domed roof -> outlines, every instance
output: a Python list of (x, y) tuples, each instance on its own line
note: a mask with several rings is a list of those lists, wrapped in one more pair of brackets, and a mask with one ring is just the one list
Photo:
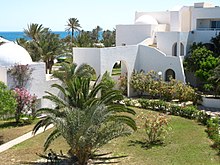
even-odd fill
[(158, 25), (158, 24), (157, 20), (153, 17), (149, 15), (143, 15), (141, 16), (137, 19), (135, 20), (135, 24), (147, 24), (154, 25)]
[(8, 67), (14, 65), (15, 63), (19, 64), (23, 64), (23, 65), (27, 64), (31, 64), (32, 62), (32, 60), (28, 52), (22, 47), (17, 44), (16, 44), (12, 42), (7, 42), (0, 40), (3, 43), (0, 43), (0, 65)]

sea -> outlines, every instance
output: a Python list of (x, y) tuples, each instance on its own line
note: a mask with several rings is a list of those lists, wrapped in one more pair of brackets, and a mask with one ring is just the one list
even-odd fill
[[(1, 37), (10, 41), (16, 41), (16, 39), (23, 38), (27, 39), (28, 40), (29, 38), (25, 36), (24, 32), (16, 31), (18, 32), (1, 32), (0, 30), (0, 37)], [(70, 35), (68, 32), (64, 31), (52, 31), (53, 33), (58, 34), (59, 34), (59, 35), (61, 39), (66, 37), (66, 36)], [(102, 38), (102, 31), (100, 31), (99, 34), (99, 40), (103, 39)], [(75, 32), (74, 36), (77, 36), (78, 34), (79, 33)]]
[[(25, 32), (21, 32), (17, 31), (18, 32), (0, 32), (0, 37), (1, 37), (10, 41), (16, 41), (16, 39), (23, 38), (27, 39), (29, 38), (25, 36), (24, 33)], [(52, 33), (59, 34), (60, 38), (65, 38), (68, 34), (69, 36), (69, 33), (65, 31), (52, 31), (54, 32)]]

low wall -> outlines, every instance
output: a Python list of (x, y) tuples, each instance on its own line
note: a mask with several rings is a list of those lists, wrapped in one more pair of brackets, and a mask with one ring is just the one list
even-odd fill
[(206, 107), (215, 108), (220, 108), (220, 98), (206, 97), (202, 97), (202, 105)]

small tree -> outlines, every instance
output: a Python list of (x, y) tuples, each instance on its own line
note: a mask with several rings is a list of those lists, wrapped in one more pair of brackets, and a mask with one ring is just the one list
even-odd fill
[(25, 88), (15, 88), (14, 90), (16, 94), (15, 98), (16, 98), (17, 103), (17, 107), (15, 113), (16, 124), (20, 122), (20, 118), (22, 114), (29, 114), (31, 113), (33, 118), (34, 112), (35, 114), (36, 101), (37, 97), (36, 96), (32, 96)]
[(8, 70), (13, 79), (14, 83), (14, 87), (16, 87), (21, 88), (26, 86), (27, 82), (31, 79), (31, 75), (33, 70), (28, 64), (26, 65), (15, 64), (13, 67)]
[(14, 97), (15, 93), (12, 91), (7, 89), (7, 87), (4, 83), (0, 81), (0, 117), (4, 117), (3, 118), (13, 114), (16, 108), (16, 101)]

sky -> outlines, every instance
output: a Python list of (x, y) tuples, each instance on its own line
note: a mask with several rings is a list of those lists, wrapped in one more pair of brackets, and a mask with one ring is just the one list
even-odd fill
[[(77, 18), (83, 30), (93, 30), (96, 26), (100, 26), (104, 30), (113, 30), (117, 24), (132, 24), (134, 21), (135, 12), (138, 11), (146, 12), (157, 11), (164, 11), (169, 10), (176, 6), (185, 6), (192, 5), (196, 2), (203, 2), (202, 0), (135, 0), (71, 0), (0, 0), (0, 31), (22, 31), (27, 28), (30, 23), (37, 23), (49, 28), (53, 31), (64, 31), (66, 27), (67, 22), (69, 18)], [(216, 6), (220, 6), (220, 0), (208, 0), (204, 2), (209, 2)]]

